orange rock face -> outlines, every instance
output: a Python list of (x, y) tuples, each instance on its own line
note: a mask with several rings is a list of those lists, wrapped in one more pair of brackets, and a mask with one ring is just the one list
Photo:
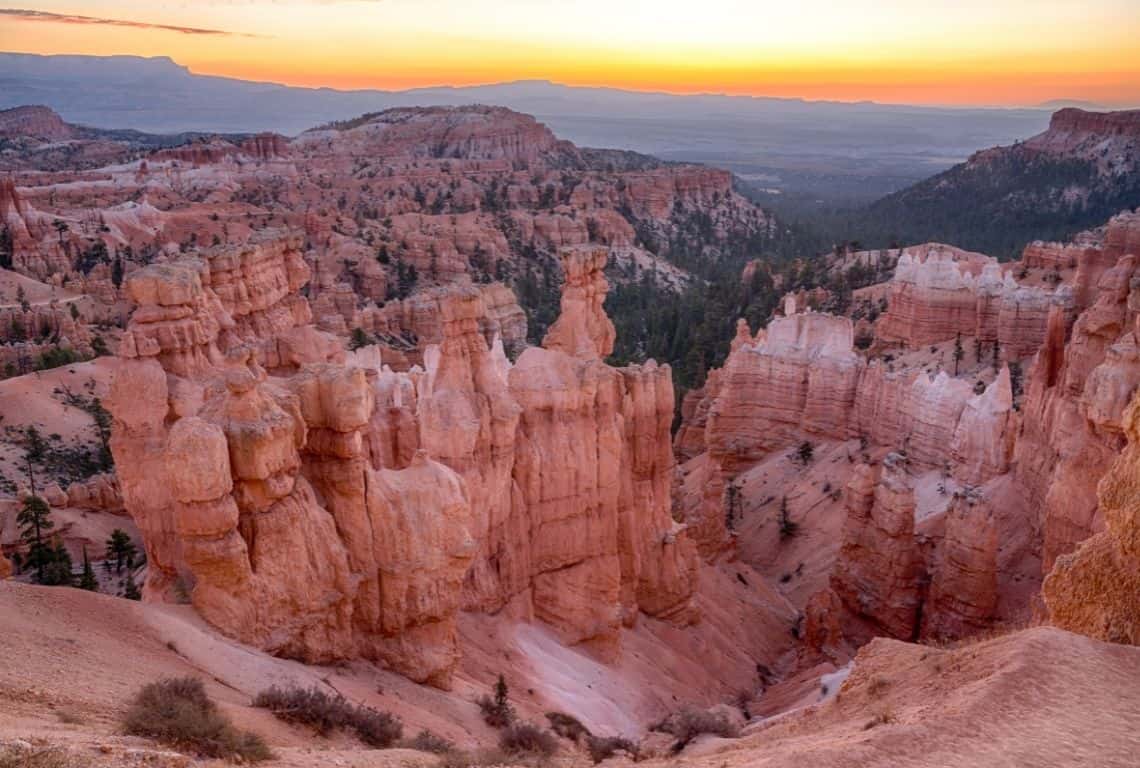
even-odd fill
[(983, 483), (1008, 471), (1013, 446), (1012, 395), (1009, 373), (1005, 368), (984, 390), (976, 394), (972, 384), (943, 372), (935, 376), (916, 370), (894, 371), (878, 360), (868, 364), (853, 346), (853, 327), (847, 318), (809, 312), (777, 318), (753, 340), (742, 326), (724, 368), (711, 374), (704, 389), (687, 401), (675, 445), (686, 464), (681, 503), (707, 557), (726, 545), (723, 493), (726, 481), (775, 452), (795, 447), (802, 441), (860, 438), (871, 443), (905, 450), (911, 467), (927, 471), (949, 465), (953, 476), (964, 483)]
[(1099, 484), (1098, 497), (1107, 528), (1085, 541), (1072, 553), (1059, 557), (1043, 586), (1043, 595), (1052, 622), (1063, 628), (1112, 642), (1140, 644), (1140, 489), (1138, 485), (1137, 465), (1140, 457), (1140, 400), (1134, 399), (1124, 413), (1123, 422), (1128, 444)]
[[(1022, 286), (986, 257), (937, 248), (901, 257), (881, 328), (906, 331), (899, 340), (916, 350), (867, 360), (853, 352), (847, 319), (795, 312), (794, 302), (755, 339), (741, 327), (726, 363), (686, 404), (674, 448), (683, 459), (680, 505), (706, 557), (713, 557), (733, 542), (723, 524), (736, 480), (778, 451), (793, 453), (800, 441), (860, 440), (864, 466), (846, 489), (847, 523), (827, 587), (804, 603), (808, 644), (840, 658), (845, 642), (860, 643), (879, 633), (904, 638), (964, 636), (1001, 622), (1025, 619), (1043, 574), (1053, 570), (1049, 589), (1067, 602), (1057, 613), (1085, 626), (1100, 621), (1101, 632), (1133, 638), (1130, 619), (1102, 618), (1131, 611), (1127, 589), (1116, 590), (1113, 606), (1077, 610), (1079, 589), (1094, 593), (1111, 572), (1131, 585), (1123, 554), (1101, 531), (1111, 513), (1096, 490), (1124, 446), (1128, 427), (1125, 412), (1140, 380), (1136, 239), (1140, 217), (1126, 212), (1071, 246), (1037, 244), (1026, 250), (1026, 268), (1066, 271), (1057, 290)], [(943, 362), (923, 346), (960, 335), (997, 340), (1012, 361), (986, 384), (975, 366), (963, 378), (929, 371)], [(880, 445), (900, 454), (881, 469), (869, 456)], [(1026, 372), (1017, 361), (1036, 351)], [(1088, 538), (1083, 555), (1067, 555)]]
[(917, 576), (922, 564), (915, 537), (915, 501), (903, 467), (906, 458), (891, 453), (883, 463), (881, 473), (870, 467), (862, 467), (846, 489), (848, 513), (839, 560), (831, 576), (831, 587), (851, 612), (874, 622), (879, 634), (908, 638), (914, 634), (920, 596)]
[(425, 368), (396, 374), (359, 350), (346, 366), (324, 336), (305, 325), (309, 306), (295, 292), (307, 278), (288, 235), (250, 247), (209, 251), (203, 259), (149, 267), (132, 275), (127, 288), (137, 303), (109, 404), (116, 420), (112, 442), (126, 506), (144, 535), (150, 566), (145, 592), (149, 600), (188, 595), (202, 616), (227, 634), (277, 653), (316, 662), (364, 655), (418, 680), (447, 688), (460, 653), (454, 621), (460, 608), (495, 611), (509, 605), (552, 626), (567, 642), (586, 643), (612, 658), (620, 651), (620, 629), (642, 612), (684, 623), (692, 619), (697, 570), (696, 548), (670, 516), (672, 386), (668, 368), (649, 365), (616, 370), (600, 361), (614, 335), (603, 312), (605, 251), (566, 251), (567, 290), (552, 349), (527, 349), (512, 368), (497, 332), (487, 345), (485, 291), (473, 287), (437, 297), (441, 342), (424, 350)]
[[(1041, 513), (1040, 527), (1043, 534), (1043, 564), (1047, 573), (1058, 556), (1072, 551), (1076, 545), (1103, 527), (1103, 517), (1098, 510), (1096, 487), (1124, 444), (1123, 412), (1140, 377), (1135, 324), (1140, 302), (1134, 295), (1136, 256), (1124, 255), (1100, 277), (1093, 303), (1079, 315), (1066, 335), (1066, 317), (1059, 311), (1050, 316), (1049, 333), (1027, 378), (1021, 433), (1013, 454), (1018, 478)], [(1139, 220), (1134, 214), (1113, 219), (1107, 232), (1122, 243)]]
[(1047, 313), (1052, 305), (1072, 306), (1072, 290), (1067, 285), (1056, 288), (1022, 286), (992, 258), (940, 245), (933, 244), (906, 250), (899, 259), (890, 287), (888, 309), (876, 326), (876, 335), (885, 342), (899, 342), (909, 348), (916, 348), (961, 336), (975, 337), (983, 341), (997, 341), (1006, 359), (1017, 359), (1034, 353), (1044, 337)]

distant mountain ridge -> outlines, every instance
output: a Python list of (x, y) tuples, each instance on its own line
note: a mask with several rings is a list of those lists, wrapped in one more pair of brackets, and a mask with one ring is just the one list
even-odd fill
[(1048, 129), (1021, 143), (979, 151), (963, 163), (922, 182), (888, 196), (870, 206), (864, 218), (864, 237), (912, 242), (937, 240), (1002, 257), (1015, 256), (1026, 243), (1036, 239), (1058, 240), (1094, 226), (1119, 211), (1140, 206), (1140, 111), (1095, 112), (1069, 107), (1053, 113)]
[(706, 163), (725, 167), (765, 187), (817, 196), (849, 195), (867, 202), (946, 168), (981, 147), (1005, 144), (1036, 134), (1046, 127), (1048, 112), (1034, 109), (950, 109), (867, 103), (813, 102), (794, 99), (715, 95), (679, 95), (569, 86), (534, 80), (481, 86), (426, 88), (399, 92), (295, 87), (196, 74), (168, 58), (61, 56), (0, 53), (0, 108), (39, 103), (54, 108), (69, 122), (104, 128), (130, 128), (153, 133), (200, 132), (245, 133), (271, 131), (294, 136), (310, 127), (399, 106), (499, 105), (533, 115), (579, 146), (628, 149), (666, 159)]
[[(41, 105), (27, 105), (0, 110), (0, 170), (34, 169), (43, 170), (77, 170), (128, 160), (138, 153), (161, 148), (173, 147), (215, 135), (198, 132), (187, 132), (172, 134), (153, 134), (131, 129), (98, 128), (67, 122), (52, 108)], [(226, 134), (225, 139), (240, 141), (246, 138), (247, 134)]]

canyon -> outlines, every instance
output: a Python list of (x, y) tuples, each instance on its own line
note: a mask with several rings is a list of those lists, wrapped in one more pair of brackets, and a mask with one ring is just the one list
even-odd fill
[[(168, 147), (83, 132), (41, 108), (0, 115), (0, 129), (29, 142), (0, 178), (0, 406), (0, 613), (13, 628), (2, 653), (29, 658), (27, 674), (0, 672), (13, 720), (43, 733), (42, 702), (99, 711), (113, 682), (94, 654), (72, 665), (90, 695), (42, 682), (58, 672), (59, 639), (79, 626), (101, 654), (139, 657), (129, 679), (197, 669), (231, 710), (266, 732), (301, 766), (309, 738), (248, 706), (261, 689), (284, 682), (325, 687), (467, 747), (492, 744), (498, 734), (480, 718), (477, 699), (504, 674), (522, 718), (565, 712), (598, 733), (641, 738), (646, 760), (744, 765), (766, 749), (778, 765), (814, 759), (861, 766), (885, 758), (903, 728), (936, 737), (940, 717), (963, 731), (993, 723), (995, 741), (1020, 754), (1010, 710), (1067, 740), (1076, 725), (1018, 701), (1036, 684), (1073, 709), (1094, 698), (1107, 708), (1103, 722), (1079, 725), (1105, 737), (1086, 759), (1124, 765), (1140, 635), (1140, 558), (1135, 479), (1140, 430), (1140, 213), (1126, 210), (1065, 242), (1032, 241), (1013, 262), (939, 242), (818, 256), (817, 284), (777, 285), (763, 254), (785, 225), (737, 193), (728, 172), (570, 144), (530, 117), (496, 107), (394, 109), (285, 136), (199, 137)], [(768, 280), (787, 294), (760, 328), (738, 319), (726, 358), (683, 395), (672, 367), (651, 359), (625, 364), (615, 356), (614, 291), (650, 282), (680, 300), (711, 264), (739, 265), (744, 287)], [(35, 586), (17, 516), (29, 496), (44, 498), (56, 543), (76, 562), (103, 561), (94, 594)], [(1033, 151), (1079, 156), (1098, 138), (1132, 142), (1129, 113), (1096, 120), (1063, 109)], [(675, 758), (651, 725), (687, 706), (731, 714), (740, 738), (701, 737)], [(143, 555), (121, 575), (101, 552), (111, 532), (126, 533)], [(855, 270), (870, 276), (841, 303), (832, 278)], [(946, 729), (957, 750), (984, 760), (984, 746)], [(39, 143), (73, 146), (68, 170)], [(79, 728), (71, 748), (92, 751), (96, 731)], [(863, 761), (839, 756), (863, 738)], [(143, 601), (121, 600), (136, 577)], [(351, 761), (361, 750), (327, 742)]]
[[(936, 244), (901, 249), (889, 284), (864, 290), (885, 297), (886, 309), (874, 322), (866, 357), (854, 347), (854, 324), (849, 318), (804, 310), (789, 296), (782, 314), (753, 336), (742, 322), (726, 363), (703, 388), (688, 393), (674, 446), (682, 460), (684, 518), (697, 529), (703, 552), (738, 551), (761, 571), (773, 560), (787, 567), (778, 552), (790, 528), (821, 527), (825, 551), (815, 550), (792, 600), (804, 612), (808, 639), (828, 658), (843, 659), (873, 636), (956, 639), (989, 627), (1022, 623), (1048, 613), (1034, 596), (1057, 562), (1074, 569), (1100, 547), (1111, 566), (1127, 571), (1127, 532), (1102, 532), (1116, 508), (1116, 526), (1128, 526), (1125, 501), (1105, 502), (1112, 477), (1127, 483), (1113, 461), (1124, 462), (1129, 402), (1140, 380), (1135, 363), (1135, 252), (1140, 216), (1126, 212), (1070, 244), (1034, 243), (1020, 262), (1008, 264)], [(757, 481), (777, 469), (773, 462), (794, 468), (782, 490), (785, 508), (777, 513), (770, 482)], [(1127, 611), (1119, 604), (1097, 636), (1113, 631), (1134, 637)], [(826, 485), (805, 471), (824, 445), (829, 452)], [(779, 527), (782, 535), (757, 545), (757, 531)], [(794, 500), (818, 496), (806, 520)], [(1058, 570), (1045, 593), (1047, 598), (1065, 582)], [(1119, 599), (1135, 608), (1135, 594), (1124, 588)]]

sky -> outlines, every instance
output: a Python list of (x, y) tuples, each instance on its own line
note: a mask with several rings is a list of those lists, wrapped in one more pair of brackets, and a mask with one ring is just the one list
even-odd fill
[(542, 78), (562, 83), (684, 93), (703, 92), (924, 104), (1035, 105), (1053, 99), (1078, 99), (1106, 106), (1140, 106), (1140, 0), (651, 0), (84, 0), (20, 0), (9, 6), (0, 1), (0, 50), (37, 53), (128, 54), (170, 57), (195, 72), (310, 86), (399, 89), (437, 85), (464, 85)]

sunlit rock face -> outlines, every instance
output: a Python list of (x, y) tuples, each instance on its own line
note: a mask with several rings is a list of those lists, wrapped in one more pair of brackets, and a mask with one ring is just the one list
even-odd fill
[(620, 654), (620, 631), (642, 612), (681, 623), (692, 621), (698, 565), (694, 543), (670, 515), (672, 386), (669, 368), (649, 364), (614, 370), (601, 360), (613, 344), (613, 328), (601, 308), (606, 289), (604, 249), (568, 249), (563, 257), (567, 277), (561, 319), (551, 329), (549, 348), (528, 348), (512, 367), (497, 332), (489, 346), (484, 335), (505, 302), (476, 287), (463, 288), (435, 297), (441, 342), (425, 350), (424, 365), (400, 374), (380, 365), (368, 347), (346, 356), (332, 338), (311, 328), (308, 303), (296, 292), (308, 277), (291, 236), (284, 234), (253, 246), (207, 251), (200, 258), (149, 267), (132, 275), (127, 287), (138, 306), (125, 336), (110, 404), (115, 420), (112, 442), (126, 507), (143, 533), (148, 555), (147, 600), (189, 599), (205, 618), (228, 635), (280, 654), (318, 663), (359, 656), (376, 659), (417, 680), (448, 688), (461, 652), (454, 623), (458, 610), (514, 610), (550, 624), (566, 642), (587, 644), (611, 659)]

